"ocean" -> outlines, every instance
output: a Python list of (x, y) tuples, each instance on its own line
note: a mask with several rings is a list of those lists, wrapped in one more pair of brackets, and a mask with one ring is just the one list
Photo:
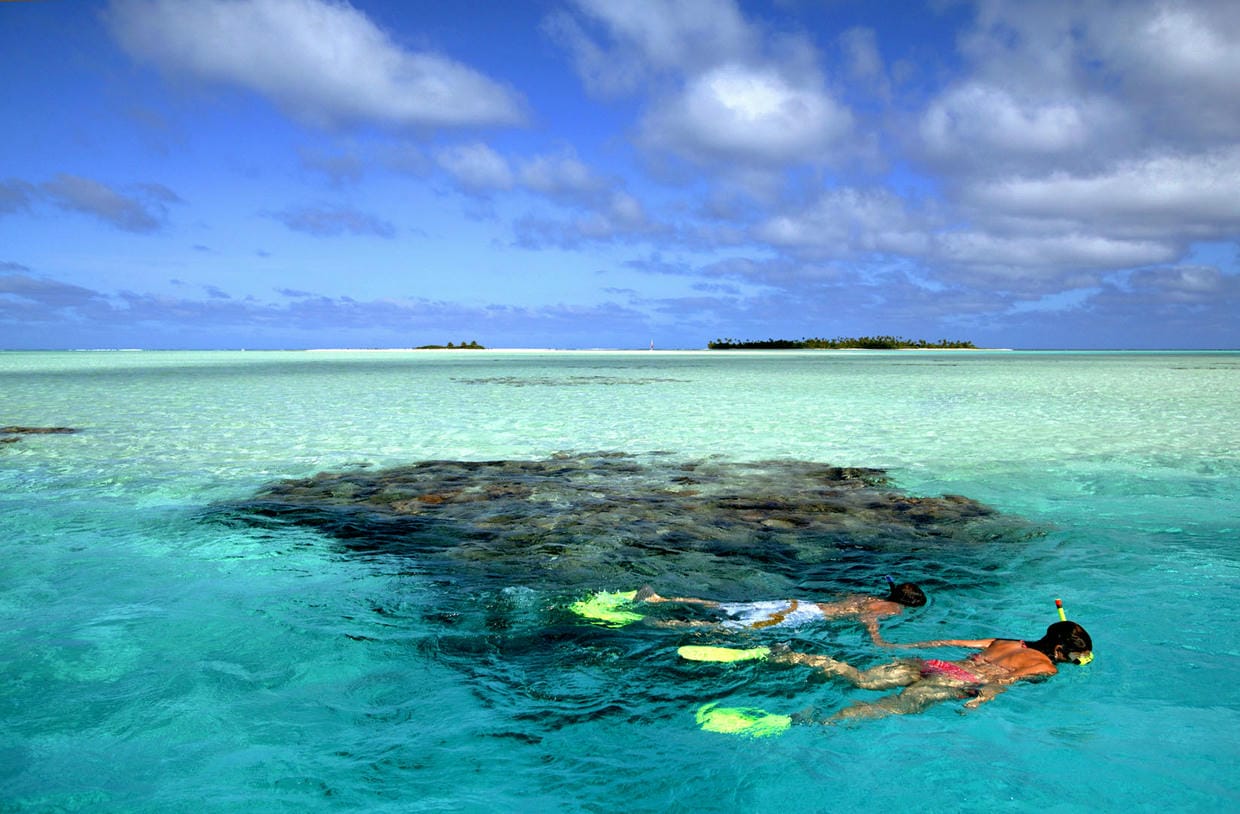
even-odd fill
[[(1235, 811), (1240, 805), (1240, 624), (1240, 352), (465, 351), (384, 352), (0, 352), (0, 612), (0, 811), (835, 812), (922, 808), (969, 812)], [(973, 711), (952, 700), (918, 714), (836, 725), (798, 725), (764, 738), (701, 730), (694, 713), (710, 702), (818, 720), (848, 704), (880, 697), (800, 668), (761, 661), (698, 664), (677, 657), (680, 645), (788, 646), (870, 667), (892, 658), (851, 621), (738, 633), (685, 625), (684, 609), (636, 607), (643, 619), (612, 626), (574, 614), (573, 604), (597, 591), (637, 590), (736, 601), (884, 593), (887, 576), (922, 584), (931, 601), (882, 623), (890, 640), (1039, 636), (1055, 618), (1055, 598), (1092, 634), (1096, 659), (1042, 682), (1021, 684)]]

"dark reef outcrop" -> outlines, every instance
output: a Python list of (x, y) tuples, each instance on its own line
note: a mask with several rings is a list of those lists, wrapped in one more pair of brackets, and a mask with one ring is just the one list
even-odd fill
[(600, 453), (558, 455), (542, 460), (463, 461), (433, 460), (389, 469), (330, 472), (270, 484), (252, 498), (223, 508), (246, 523), (312, 526), (335, 537), (351, 552), (451, 560), (451, 569), (494, 574), (502, 580), (532, 579), (565, 585), (589, 584), (615, 572), (637, 573), (631, 579), (668, 573), (695, 574), (753, 569), (793, 578), (809, 564), (838, 560), (842, 551), (861, 549), (905, 554), (943, 545), (955, 547), (1010, 535), (1016, 522), (964, 496), (915, 497), (897, 490), (882, 469), (836, 467), (808, 461), (727, 462), (714, 459), (683, 461), (662, 453), (646, 456)]
[(60, 434), (72, 434), (77, 432), (76, 428), (55, 426), (51, 427), (36, 427), (13, 425), (0, 427), (0, 443), (16, 443), (22, 435)]

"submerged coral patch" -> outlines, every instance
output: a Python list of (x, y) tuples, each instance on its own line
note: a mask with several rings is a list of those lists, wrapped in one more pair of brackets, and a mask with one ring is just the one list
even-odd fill
[(542, 460), (461, 461), (433, 460), (379, 471), (351, 470), (275, 482), (229, 509), (252, 523), (291, 523), (319, 528), (354, 552), (442, 559), (452, 572), (492, 575), (502, 584), (538, 584), (564, 587), (600, 584), (617, 573), (638, 580), (669, 574), (715, 575), (714, 581), (739, 582), (758, 572), (796, 579), (808, 565), (836, 560), (847, 550), (915, 552), (928, 546), (971, 544), (1005, 534), (1012, 521), (979, 502), (963, 496), (917, 497), (900, 492), (881, 469), (837, 467), (809, 461), (726, 462), (715, 459), (684, 461), (663, 453), (646, 456), (601, 453), (558, 455)]

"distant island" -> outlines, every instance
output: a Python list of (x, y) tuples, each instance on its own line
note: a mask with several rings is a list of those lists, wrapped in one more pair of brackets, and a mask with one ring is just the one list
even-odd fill
[(475, 341), (471, 341), (467, 343), (463, 342), (455, 346), (451, 341), (445, 345), (426, 345), (418, 346), (414, 349), (427, 350), (454, 349), (473, 350), (482, 350), (486, 348)]
[(712, 350), (743, 350), (826, 349), (830, 350), (843, 349), (890, 350), (903, 349), (976, 349), (974, 342), (962, 340), (939, 340), (935, 342), (929, 342), (925, 340), (912, 340), (891, 336), (877, 336), (850, 338), (842, 337), (833, 339), (809, 338), (798, 340), (778, 339), (756, 340), (717, 339), (708, 343), (708, 348)]

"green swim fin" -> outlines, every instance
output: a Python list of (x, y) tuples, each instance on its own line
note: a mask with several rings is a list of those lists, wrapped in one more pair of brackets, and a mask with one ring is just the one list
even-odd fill
[(764, 659), (771, 653), (770, 648), (764, 646), (744, 649), (710, 646), (689, 645), (678, 648), (678, 654), (686, 660), (706, 662), (732, 662)]
[(704, 731), (708, 731), (727, 734), (737, 734), (752, 737), (767, 737), (781, 734), (791, 726), (793, 720), (790, 716), (774, 714), (755, 708), (735, 708), (719, 707), (713, 702), (699, 708), (696, 713), (696, 721)]
[(618, 592), (599, 591), (570, 605), (570, 610), (588, 620), (610, 627), (621, 627), (644, 618), (644, 615), (627, 609), (636, 597), (636, 591)]

